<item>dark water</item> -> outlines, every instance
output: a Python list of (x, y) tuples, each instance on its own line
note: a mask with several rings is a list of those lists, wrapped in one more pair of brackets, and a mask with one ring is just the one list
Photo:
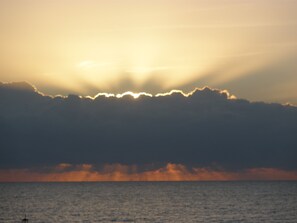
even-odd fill
[(26, 212), (29, 222), (112, 222), (183, 222), (187, 223), (196, 222), (222, 222), (226, 223), (237, 222), (266, 223), (283, 222), (297, 222), (297, 182), (214, 182), (144, 183), (132, 183), (22, 183), (0, 184), (0, 222), (20, 222)]

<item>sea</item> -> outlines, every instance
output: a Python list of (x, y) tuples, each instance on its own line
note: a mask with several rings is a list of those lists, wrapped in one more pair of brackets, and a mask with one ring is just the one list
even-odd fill
[(242, 223), (297, 223), (297, 182), (263, 182), (94, 182), (72, 183), (0, 183), (0, 223), (21, 222), (26, 215), (29, 223), (76, 223), (107, 222), (172, 223)]

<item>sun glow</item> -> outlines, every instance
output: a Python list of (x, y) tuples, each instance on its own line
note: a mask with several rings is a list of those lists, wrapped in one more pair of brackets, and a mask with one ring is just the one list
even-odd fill
[(134, 93), (130, 91), (129, 91), (127, 92), (126, 92), (122, 94), (117, 94), (116, 96), (117, 98), (121, 98), (127, 96), (131, 96), (135, 99), (139, 98), (141, 96), (145, 96), (152, 97), (152, 95), (144, 92), (136, 93)]
[[(285, 0), (285, 4), (277, 1), (262, 0), (256, 3), (252, 1), (246, 2), (228, 0), (224, 2), (218, 0), (210, 1), (191, 1), (190, 5), (182, 1), (155, 1), (151, 2), (130, 0), (117, 2), (88, 0), (84, 1), (33, 1), (30, 7), (23, 1), (3, 0), (0, 4), (0, 14), (1, 36), (0, 75), (1, 81), (28, 81), (40, 87), (41, 91), (51, 95), (74, 93), (82, 95), (93, 95), (99, 92), (113, 92), (117, 93), (129, 91), (157, 93), (176, 89), (188, 91), (197, 86), (207, 86), (235, 90), (244, 98), (255, 99), (260, 93), (265, 98), (273, 97), (279, 100), (295, 92), (297, 80), (295, 75), (297, 68), (295, 63), (296, 59), (297, 34), (291, 30), (296, 30), (296, 2)], [(239, 86), (245, 87), (234, 87), (234, 82)], [(255, 81), (255, 76), (262, 76)], [(267, 80), (270, 84), (267, 89)], [(251, 78), (248, 82), (245, 78)], [(257, 83), (256, 89), (253, 83)]]
[(89, 61), (84, 61), (80, 62), (77, 66), (80, 68), (84, 68), (85, 69), (97, 67), (98, 65), (96, 62), (88, 60)]
[(212, 89), (208, 87), (205, 87), (201, 88), (196, 88), (193, 90), (187, 93), (181, 90), (178, 90), (174, 89), (168, 92), (160, 93), (154, 95), (146, 92), (135, 92), (129, 91), (122, 93), (117, 94), (111, 93), (107, 93), (105, 92), (96, 94), (94, 97), (90, 96), (86, 96), (86, 98), (89, 98), (93, 100), (100, 97), (104, 97), (108, 98), (112, 97), (120, 99), (126, 97), (124, 96), (129, 96), (134, 99), (137, 99), (141, 97), (141, 96), (152, 97), (164, 97), (169, 96), (174, 94), (178, 94), (183, 96), (184, 97), (188, 97), (192, 95), (197, 91), (205, 91), (203, 90), (208, 89), (211, 91), (216, 91), (221, 94), (225, 94), (226, 95), (228, 99), (233, 100), (231, 99), (236, 99), (236, 96), (231, 94), (226, 90)]
[(98, 94), (94, 97), (92, 97), (88, 96), (88, 98), (94, 99), (100, 97), (105, 97), (109, 98), (110, 97), (114, 97), (119, 99), (124, 97), (126, 96), (130, 96), (135, 99), (136, 99), (142, 96), (153, 97), (153, 95), (145, 92), (142, 92), (136, 93), (129, 91), (119, 94), (107, 93), (100, 93)]

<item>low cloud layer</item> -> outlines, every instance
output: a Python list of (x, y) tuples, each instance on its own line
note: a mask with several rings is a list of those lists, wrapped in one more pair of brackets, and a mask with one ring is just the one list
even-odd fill
[(81, 165), (87, 162), (95, 170), (107, 164), (118, 164), (139, 166), (152, 165), (157, 169), (169, 163), (181, 164), (186, 167), (221, 169), (228, 171), (240, 171), (253, 168), (271, 168), (297, 171), (297, 108), (293, 106), (286, 106), (278, 104), (268, 104), (261, 102), (250, 102), (246, 100), (231, 98), (229, 93), (208, 88), (198, 89), (188, 95), (177, 92), (156, 97), (141, 94), (137, 99), (130, 95), (125, 95), (121, 97), (107, 97), (103, 95), (92, 98), (83, 98), (73, 95), (66, 97), (51, 97), (41, 94), (33, 87), (26, 83), (0, 83), (0, 169), (39, 168), (67, 163), (74, 165)]

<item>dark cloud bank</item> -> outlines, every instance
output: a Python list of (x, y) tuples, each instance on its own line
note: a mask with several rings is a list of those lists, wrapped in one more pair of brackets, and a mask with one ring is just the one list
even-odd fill
[(233, 170), (239, 170), (247, 168), (269, 167), (293, 170), (297, 170), (297, 108), (292, 106), (285, 106), (278, 104), (269, 104), (238, 99), (229, 99), (227, 93), (207, 88), (197, 90), (187, 98), (179, 93), (161, 97), (154, 97), (142, 96), (137, 99), (127, 96), (119, 98), (101, 96), (94, 99), (72, 96), (54, 98), (40, 94), (30, 85), (26, 83), (14, 83), (6, 84), (0, 83), (0, 168), (24, 168), (50, 166), (62, 163), (80, 164), (85, 163), (100, 165), (107, 163), (138, 164), (138, 165), (149, 164), (179, 163), (197, 167), (217, 167)]

